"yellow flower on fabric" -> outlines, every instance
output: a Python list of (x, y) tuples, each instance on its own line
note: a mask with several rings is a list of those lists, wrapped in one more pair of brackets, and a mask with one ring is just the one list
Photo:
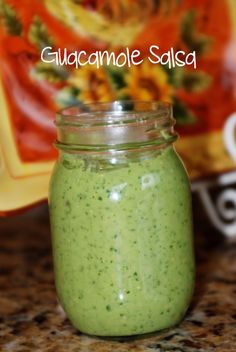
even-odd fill
[(158, 100), (170, 102), (172, 101), (172, 97), (173, 89), (168, 82), (168, 76), (164, 69), (159, 65), (155, 65), (145, 60), (142, 64), (136, 66), (132, 66), (127, 72), (124, 79), (127, 86), (122, 90), (122, 94), (126, 95), (134, 99), (141, 100)]
[(108, 79), (106, 73), (103, 68), (98, 68), (91, 66), (85, 66), (78, 69), (79, 70), (74, 70), (68, 81), (68, 83), (75, 87), (79, 89), (79, 94), (78, 99), (84, 102), (98, 102), (114, 100), (114, 94), (112, 88)]

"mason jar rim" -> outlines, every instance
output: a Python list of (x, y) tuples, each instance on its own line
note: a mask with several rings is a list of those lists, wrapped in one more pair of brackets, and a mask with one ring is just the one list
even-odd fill
[(141, 148), (158, 147), (163, 147), (175, 142), (177, 135), (173, 128), (175, 122), (172, 112), (172, 105), (166, 102), (158, 101), (121, 100), (111, 102), (84, 104), (80, 104), (63, 109), (56, 114), (57, 138), (55, 145), (59, 150), (63, 150), (69, 152), (79, 152), (77, 153), (135, 150)]
[(173, 125), (175, 121), (173, 117), (172, 106), (169, 102), (162, 101), (122, 100), (114, 100), (116, 101), (90, 103), (73, 105), (62, 109), (57, 112), (55, 122), (56, 126), (70, 125), (73, 126), (103, 126), (109, 125), (109, 126), (123, 123), (124, 124), (139, 122), (146, 120), (154, 119), (158, 122), (159, 118), (163, 124), (163, 122), (169, 123)]

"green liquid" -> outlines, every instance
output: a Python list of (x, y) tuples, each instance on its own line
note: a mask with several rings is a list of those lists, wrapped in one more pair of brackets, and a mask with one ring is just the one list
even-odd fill
[(75, 327), (85, 333), (103, 336), (116, 336), (140, 334), (163, 329), (174, 325), (182, 319), (188, 307), (192, 294), (194, 282), (194, 261), (192, 239), (191, 199), (188, 179), (182, 164), (173, 149), (169, 147), (159, 155), (139, 161), (131, 161), (122, 167), (97, 170), (85, 163), (75, 155), (64, 153), (55, 168), (51, 183), (50, 204), (51, 225), (53, 237), (54, 264), (57, 292), (64, 310)]

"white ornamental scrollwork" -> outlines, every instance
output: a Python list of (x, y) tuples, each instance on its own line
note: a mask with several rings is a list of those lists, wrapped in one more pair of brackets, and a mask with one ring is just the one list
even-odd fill
[[(231, 186), (236, 185), (236, 170), (222, 175), (211, 181), (207, 181), (193, 182), (192, 187), (192, 191), (197, 192), (211, 221), (216, 228), (225, 235), (230, 238), (236, 238), (236, 190)], [(236, 113), (234, 113), (226, 120), (223, 131), (223, 138), (226, 149), (234, 161), (236, 161), (236, 139), (235, 141), (236, 133)], [(210, 194), (210, 189), (213, 187), (222, 187), (223, 189), (218, 195), (216, 200), (214, 203)]]
[(210, 189), (217, 186), (226, 187), (236, 183), (236, 172), (232, 172), (218, 177), (215, 181), (206, 181), (196, 182), (192, 184), (192, 191), (197, 192), (211, 221), (216, 228), (222, 233), (228, 237), (232, 238), (236, 238), (236, 190), (231, 187), (227, 188), (223, 190), (219, 193), (215, 202), (212, 199), (210, 193)]

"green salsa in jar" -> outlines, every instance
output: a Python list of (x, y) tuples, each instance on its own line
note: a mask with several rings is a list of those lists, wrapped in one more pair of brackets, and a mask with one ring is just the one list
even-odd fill
[(73, 325), (84, 333), (101, 336), (123, 336), (141, 334), (160, 330), (177, 324), (184, 316), (191, 300), (194, 284), (194, 260), (192, 230), (191, 196), (188, 178), (185, 169), (172, 144), (176, 139), (176, 134), (173, 129), (172, 107), (166, 103), (122, 101), (118, 102), (84, 105), (80, 107), (67, 108), (57, 115), (58, 140), (56, 144), (60, 152), (51, 180), (49, 200), (56, 287), (60, 302)]

